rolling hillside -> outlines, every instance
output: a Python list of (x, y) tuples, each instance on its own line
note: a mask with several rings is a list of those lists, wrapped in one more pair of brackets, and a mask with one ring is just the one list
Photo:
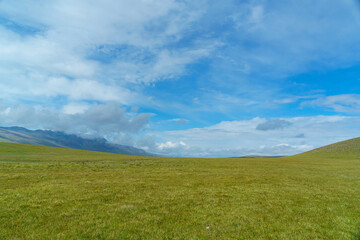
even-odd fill
[(143, 150), (134, 147), (121, 145), (117, 144), (112, 144), (108, 142), (104, 139), (88, 139), (80, 137), (76, 135), (72, 135), (61, 132), (38, 130), (33, 131), (25, 128), (19, 127), (0, 127), (0, 142), (20, 143), (25, 144), (31, 144), (48, 146), (77, 149), (95, 151), (115, 153), (122, 154), (132, 155), (147, 156), (154, 156), (154, 154), (148, 153)]
[[(343, 155), (337, 150), (330, 154), (331, 158), (308, 153), (294, 157), (272, 158), (233, 158), (211, 159), (152, 157), (134, 156), (51, 147), (8, 143), (0, 143), (0, 239), (258, 239), (360, 239), (360, 162), (358, 156)], [(356, 150), (346, 143), (346, 148), (351, 152)]]
[(296, 155), (294, 156), (297, 157), (315, 157), (336, 158), (344, 158), (342, 157), (351, 158), (356, 158), (356, 157), (360, 159), (360, 137), (356, 138), (355, 138), (343, 141), (317, 148), (307, 152)]

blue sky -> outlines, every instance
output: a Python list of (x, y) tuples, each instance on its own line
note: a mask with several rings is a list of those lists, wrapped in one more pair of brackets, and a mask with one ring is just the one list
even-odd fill
[(18, 125), (32, 129), (48, 129), (78, 134), (87, 137), (103, 137), (113, 142), (138, 147), (154, 153), (173, 156), (214, 157), (239, 156), (248, 154), (281, 155), (294, 154), (337, 141), (360, 136), (360, 6), (356, 0), (281, 1), (251, 0), (205, 1), (146, 0), (98, 1), (73, 0), (51, 1), (0, 0), (0, 126)]

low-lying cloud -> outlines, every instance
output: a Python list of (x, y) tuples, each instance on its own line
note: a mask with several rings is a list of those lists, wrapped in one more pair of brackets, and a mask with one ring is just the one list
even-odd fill
[[(156, 135), (156, 139), (163, 139), (163, 141), (158, 141), (163, 145), (154, 144), (150, 147), (151, 151), (155, 153), (179, 156), (220, 157), (240, 156), (253, 154), (258, 155), (290, 155), (302, 152), (331, 143), (360, 136), (360, 117), (342, 116), (320, 116), (306, 117), (280, 118), (276, 121), (259, 118), (255, 118), (250, 120), (234, 121), (225, 121), (208, 127), (183, 130), (169, 131)], [(256, 129), (259, 125), (268, 130), (262, 130)], [(260, 125), (268, 122), (273, 123), (264, 126)]]
[(116, 136), (127, 134), (134, 134), (139, 132), (147, 126), (151, 115), (147, 113), (143, 113), (137, 114), (128, 112), (118, 104), (114, 103), (109, 103), (107, 104), (97, 104), (86, 107), (82, 106), (78, 109), (72, 108), (73, 113), (67, 113), (60, 109), (21, 105), (10, 107), (0, 106), (0, 122), (2, 126), (20, 126), (32, 129), (45, 129), (59, 131), (63, 131), (67, 133), (72, 133), (94, 137), (107, 137), (116, 140)]

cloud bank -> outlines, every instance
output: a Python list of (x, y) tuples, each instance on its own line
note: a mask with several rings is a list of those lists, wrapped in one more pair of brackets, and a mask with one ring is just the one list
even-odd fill
[(60, 131), (77, 134), (89, 137), (104, 137), (110, 140), (115, 140), (119, 141), (128, 134), (136, 134), (145, 128), (149, 122), (150, 114), (142, 113), (139, 114), (129, 113), (117, 103), (109, 103), (107, 104), (85, 106), (72, 106), (72, 113), (69, 113), (69, 108), (65, 111), (58, 110), (53, 108), (46, 108), (38, 106), (30, 106), (20, 105), (13, 107), (0, 106), (0, 121), (3, 126), (21, 126), (32, 129), (42, 129)]
[[(301, 117), (285, 118), (273, 120), (268, 120), (260, 118), (255, 118), (250, 120), (236, 121), (228, 121), (202, 128), (194, 128), (185, 130), (169, 131), (166, 134), (159, 136), (169, 140), (159, 145), (153, 145), (151, 151), (159, 153), (168, 153), (171, 148), (173, 148), (172, 154), (179, 156), (218, 157), (240, 156), (253, 154), (258, 155), (290, 155), (306, 151), (318, 147), (339, 141), (357, 137), (360, 130), (360, 117), (342, 116), (320, 116), (310, 117)], [(257, 128), (262, 125), (262, 130)], [(285, 122), (286, 127), (283, 126)]]

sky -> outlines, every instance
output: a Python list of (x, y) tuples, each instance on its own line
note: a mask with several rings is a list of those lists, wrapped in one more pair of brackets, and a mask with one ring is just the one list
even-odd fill
[(20, 126), (28, 128), (61, 131), (90, 138), (102, 137), (111, 142), (140, 148), (152, 153), (170, 156), (203, 157), (232, 157), (252, 154), (267, 155), (291, 155), (339, 141), (360, 136), (360, 3), (354, 0), (248, 0), (198, 1), (176, 0), (0, 0), (0, 126)]

